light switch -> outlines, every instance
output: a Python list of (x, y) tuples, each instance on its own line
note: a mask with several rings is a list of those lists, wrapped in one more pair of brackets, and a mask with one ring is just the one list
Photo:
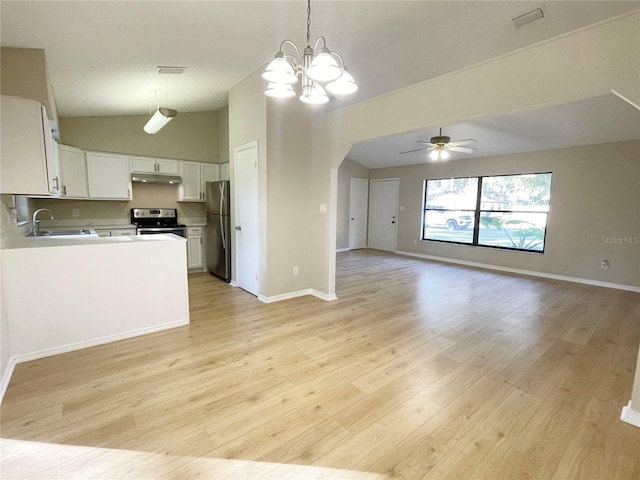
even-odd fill
[(327, 208), (326, 204), (320, 204), (320, 213), (327, 213)]

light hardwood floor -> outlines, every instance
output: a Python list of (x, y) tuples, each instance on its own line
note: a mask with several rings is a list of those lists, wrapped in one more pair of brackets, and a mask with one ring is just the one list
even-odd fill
[(621, 410), (630, 398), (640, 333), (640, 294), (590, 286), (511, 275), (368, 251), (357, 251), (338, 254), (337, 302), (325, 302), (309, 296), (268, 305), (204, 273), (190, 276), (191, 322), (189, 326), (17, 365), (2, 407), (2, 478), (119, 479), (361, 479), (640, 479), (640, 430), (619, 420)]

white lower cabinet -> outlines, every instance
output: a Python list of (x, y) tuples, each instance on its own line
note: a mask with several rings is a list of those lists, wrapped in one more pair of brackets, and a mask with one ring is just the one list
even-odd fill
[(88, 190), (90, 198), (115, 200), (131, 200), (131, 187), (130, 164), (129, 157), (125, 155), (97, 152), (86, 152), (86, 157), (88, 181)]
[(203, 265), (203, 227), (187, 227), (187, 269), (202, 269)]

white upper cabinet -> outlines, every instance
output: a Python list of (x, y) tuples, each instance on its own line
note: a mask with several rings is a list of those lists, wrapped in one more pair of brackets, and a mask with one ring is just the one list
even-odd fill
[(84, 151), (77, 148), (65, 145), (58, 145), (58, 156), (60, 171), (60, 176), (61, 198), (88, 198), (87, 170)]
[(201, 163), (202, 179), (202, 191), (205, 192), (205, 186), (206, 182), (216, 181), (220, 180), (220, 170), (218, 164), (206, 163)]
[(179, 171), (179, 161), (171, 159), (146, 157), (134, 156), (132, 158), (131, 172), (146, 173), (167, 174), (178, 175)]
[(220, 164), (220, 180), (230, 180), (229, 169), (229, 162), (224, 163)]
[(179, 196), (178, 201), (187, 202), (205, 202), (205, 183), (219, 180), (219, 164), (182, 161), (180, 164), (180, 175), (182, 178), (182, 182), (179, 188)]
[(201, 167), (199, 162), (190, 162), (184, 161), (180, 163), (180, 175), (182, 179), (182, 182), (179, 187), (179, 201), (190, 201), (194, 202), (203, 201), (201, 187)]
[(131, 192), (130, 161), (129, 156), (108, 153), (96, 152), (86, 152), (86, 156), (89, 198), (117, 200), (131, 200)]
[(55, 196), (59, 191), (58, 175), (56, 151), (49, 122), (44, 108), (39, 101), (17, 97), (2, 95), (0, 102), (1, 117), (0, 122), (0, 153), (2, 173), (0, 183), (0, 193), (12, 194)]

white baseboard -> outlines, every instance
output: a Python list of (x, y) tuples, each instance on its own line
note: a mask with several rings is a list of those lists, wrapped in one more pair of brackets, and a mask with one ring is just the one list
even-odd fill
[(336, 300), (337, 296), (334, 294), (325, 294), (321, 292), (314, 289), (306, 289), (272, 296), (267, 296), (260, 294), (258, 295), (258, 299), (264, 303), (271, 303), (280, 301), (299, 297), (307, 295), (311, 295), (323, 300), (328, 301)]
[(591, 285), (640, 293), (640, 287), (599, 281), (577, 277), (573, 277), (541, 272), (499, 266), (469, 261), (436, 256), (403, 251), (396, 251), (397, 254), (455, 264), (512, 273), (570, 282)]
[(628, 405), (622, 408), (621, 416), (621, 420), (625, 422), (640, 428), (640, 411), (635, 410), (631, 408), (631, 401), (629, 401)]
[(161, 331), (190, 324), (188, 318), (173, 322), (111, 335), (74, 343), (13, 356), (9, 360), (8, 365), (2, 376), (0, 387), (0, 404), (1, 404), (15, 367), (17, 364), (46, 357), (69, 352), (95, 346)]
[(3, 400), (16, 364), (17, 363), (12, 356), (8, 361), (7, 367), (6, 367), (4, 372), (2, 373), (2, 377), (0, 383), (0, 406)]
[(336, 249), (336, 253), (347, 252), (345, 251), (350, 251), (350, 249), (348, 248), (339, 248), (341, 249)]

